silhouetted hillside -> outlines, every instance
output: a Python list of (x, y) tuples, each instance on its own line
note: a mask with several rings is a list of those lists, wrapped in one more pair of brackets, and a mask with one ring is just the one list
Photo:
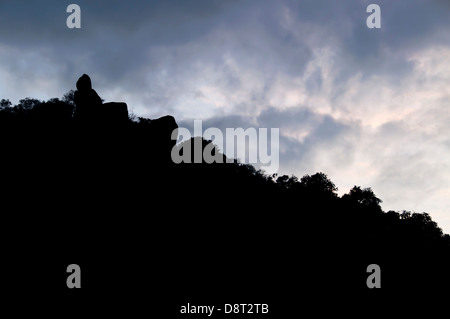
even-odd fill
[[(422, 292), (436, 293), (450, 283), (450, 239), (426, 213), (382, 211), (379, 200), (370, 188), (355, 187), (346, 195), (338, 197), (336, 185), (323, 173), (302, 176), (268, 176), (251, 166), (236, 162), (224, 164), (189, 163), (173, 164), (169, 154), (174, 144), (170, 135), (176, 124), (171, 116), (158, 121), (142, 118), (114, 120), (123, 115), (123, 106), (117, 106), (117, 115), (109, 115), (106, 106), (89, 121), (78, 120), (75, 115), (74, 92), (69, 92), (62, 100), (54, 99), (44, 102), (26, 98), (13, 107), (7, 99), (0, 102), (0, 131), (2, 138), (2, 180), (0, 193), (2, 198), (2, 219), (8, 283), (12, 285), (11, 299), (21, 294), (32, 294), (34, 306), (42, 306), (43, 300), (54, 300), (59, 305), (70, 308), (73, 302), (81, 307), (96, 306), (112, 313), (138, 312), (149, 299), (167, 310), (153, 309), (160, 317), (175, 318), (177, 307), (184, 302), (259, 303), (270, 302), (273, 306), (274, 319), (297, 310), (325, 304), (332, 308), (352, 300), (361, 305), (369, 305), (375, 300), (397, 306), (398, 301)], [(69, 291), (65, 286), (65, 267), (72, 263), (80, 264), (83, 275), (81, 292)], [(377, 264), (381, 266), (382, 289), (368, 289), (366, 284), (368, 264)], [(202, 141), (205, 148), (210, 142)]]

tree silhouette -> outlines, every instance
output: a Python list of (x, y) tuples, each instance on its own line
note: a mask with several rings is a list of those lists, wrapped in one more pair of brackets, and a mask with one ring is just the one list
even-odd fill
[(75, 107), (75, 91), (73, 90), (71, 90), (69, 91), (63, 95), (62, 101), (67, 104), (72, 106)]
[(300, 183), (305, 189), (308, 193), (316, 195), (322, 197), (336, 198), (337, 194), (336, 193), (338, 189), (332, 181), (328, 179), (327, 175), (323, 173), (319, 172), (311, 176), (309, 175), (305, 175), (301, 178)]
[(376, 197), (371, 188), (363, 188), (362, 190), (360, 186), (355, 186), (350, 190), (349, 194), (345, 194), (342, 198), (345, 200), (349, 200), (363, 206), (379, 209), (381, 210), (380, 203), (382, 203), (382, 200)]
[(4, 109), (12, 106), (12, 104), (9, 99), (2, 99), (0, 102), (0, 109)]
[(41, 100), (40, 102), (39, 100), (27, 97), (27, 98), (19, 100), (19, 104), (16, 107), (17, 109), (30, 110), (37, 106), (37, 105), (41, 104)]

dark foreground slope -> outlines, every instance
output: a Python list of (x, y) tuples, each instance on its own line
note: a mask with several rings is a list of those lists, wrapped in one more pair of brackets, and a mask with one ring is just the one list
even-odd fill
[[(1, 204), (3, 288), (7, 295), (4, 304), (20, 314), (44, 313), (48, 316), (62, 318), (74, 315), (126, 316), (131, 318), (144, 315), (159, 318), (207, 317), (207, 315), (179, 314), (182, 305), (212, 305), (223, 310), (224, 304), (245, 303), (269, 304), (269, 314), (245, 314), (243, 318), (283, 318), (298, 317), (313, 310), (315, 316), (357, 313), (361, 315), (394, 311), (398, 313), (413, 312), (418, 304), (427, 305), (426, 296), (446, 296), (450, 275), (450, 240), (426, 214), (383, 212), (376, 197), (370, 190), (357, 188), (341, 198), (337, 196), (334, 184), (322, 173), (300, 178), (283, 176), (278, 178), (266, 176), (249, 165), (234, 164), (173, 164), (170, 159), (171, 141), (162, 128), (145, 119), (116, 123), (100, 120), (87, 126), (72, 120), (72, 105), (55, 100), (30, 107), (3, 108), (0, 112), (0, 131), (2, 138), (2, 155)], [(81, 266), (81, 289), (70, 289), (66, 287), (67, 267), (70, 263)], [(366, 267), (375, 263), (381, 267), (381, 289), (368, 289)], [(235, 318), (239, 315), (215, 312), (213, 318)]]

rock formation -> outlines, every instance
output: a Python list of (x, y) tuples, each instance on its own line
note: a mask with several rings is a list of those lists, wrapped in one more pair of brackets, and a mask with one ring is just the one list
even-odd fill
[(109, 124), (125, 123), (128, 119), (128, 111), (127, 104), (122, 102), (112, 102), (103, 104), (102, 100), (95, 90), (92, 87), (92, 83), (90, 78), (87, 74), (83, 74), (78, 80), (76, 84), (77, 89), (74, 96), (76, 107), (74, 114), (74, 118), (79, 121), (84, 123)]

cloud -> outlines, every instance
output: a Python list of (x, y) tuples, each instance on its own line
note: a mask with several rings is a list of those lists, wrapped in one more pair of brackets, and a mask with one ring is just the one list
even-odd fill
[(262, 2), (197, 0), (189, 1), (77, 1), (82, 11), (82, 29), (72, 31), (66, 27), (66, 8), (71, 1), (46, 0), (24, 4), (14, 1), (0, 1), (0, 28), (5, 31), (0, 36), (0, 95), (15, 102), (27, 96), (43, 99), (59, 96), (74, 88), (77, 78), (84, 73), (90, 74), (96, 91), (107, 101), (125, 101), (138, 116), (156, 117), (173, 114), (181, 126), (189, 127), (194, 119), (202, 119), (205, 127), (280, 127), (280, 173), (301, 175), (324, 171), (344, 193), (354, 185), (370, 186), (383, 201), (383, 209), (426, 210), (446, 231), (450, 233), (449, 192), (450, 169), (445, 161), (450, 155), (449, 103), (450, 35), (450, 8), (444, 0), (377, 1), (381, 8), (382, 29), (373, 30), (366, 27), (366, 7), (372, 1), (291, 0)]

